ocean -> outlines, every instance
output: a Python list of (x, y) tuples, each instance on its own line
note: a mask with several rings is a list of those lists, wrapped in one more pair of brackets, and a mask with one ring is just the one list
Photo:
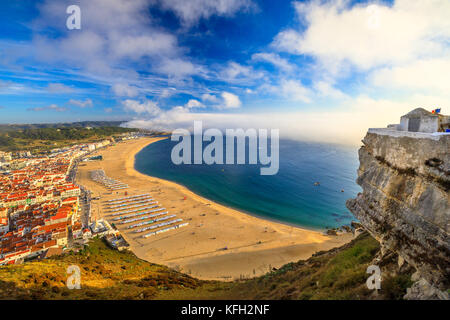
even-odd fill
[[(315, 230), (322, 230), (349, 224), (352, 220), (356, 220), (345, 206), (345, 201), (356, 196), (361, 190), (355, 181), (357, 176), (358, 160), (357, 147), (352, 147), (287, 140), (280, 140), (279, 153), (279, 172), (275, 175), (260, 175), (261, 164), (253, 165), (206, 165), (174, 165), (171, 160), (171, 150), (176, 143), (166, 139), (147, 146), (136, 155), (135, 168), (141, 173), (175, 182), (208, 199), (255, 216)], [(315, 186), (314, 182), (320, 182), (320, 186)]]

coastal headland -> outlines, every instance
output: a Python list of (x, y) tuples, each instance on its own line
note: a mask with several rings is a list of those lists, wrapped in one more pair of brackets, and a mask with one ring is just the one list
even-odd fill
[[(140, 139), (123, 142), (95, 152), (103, 156), (103, 160), (86, 162), (78, 168), (76, 182), (88, 188), (92, 193), (92, 197), (101, 199), (92, 201), (92, 214), (94, 218), (105, 218), (111, 222), (111, 216), (104, 209), (103, 203), (107, 200), (124, 196), (125, 192), (129, 195), (148, 193), (171, 213), (189, 223), (188, 226), (151, 237), (146, 239), (119, 224), (116, 226), (130, 245), (130, 249), (140, 258), (147, 261), (165, 265), (198, 278), (208, 280), (230, 280), (259, 276), (290, 262), (309, 258), (313, 253), (340, 246), (350, 241), (354, 237), (351, 233), (329, 236), (317, 231), (309, 230), (262, 219), (213, 202), (194, 193), (185, 187), (172, 182), (142, 174), (134, 169), (135, 155), (146, 146), (163, 138), (140, 138)], [(127, 184), (130, 188), (112, 192), (91, 179), (89, 171), (103, 169), (107, 176)]]

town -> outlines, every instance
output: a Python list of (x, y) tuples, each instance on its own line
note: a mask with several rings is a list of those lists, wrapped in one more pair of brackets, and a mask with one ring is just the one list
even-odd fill
[(69, 147), (51, 150), (48, 154), (33, 155), (28, 151), (12, 153), (0, 152), (0, 265), (21, 263), (33, 259), (40, 259), (59, 254), (85, 244), (93, 237), (108, 235), (113, 242), (120, 238), (119, 232), (106, 221), (94, 219), (91, 215), (89, 191), (74, 183), (75, 174), (78, 164), (83, 161), (94, 161), (100, 158), (91, 156), (92, 152), (123, 140), (138, 138), (138, 134), (126, 133), (119, 137), (106, 139), (95, 143), (73, 145)]

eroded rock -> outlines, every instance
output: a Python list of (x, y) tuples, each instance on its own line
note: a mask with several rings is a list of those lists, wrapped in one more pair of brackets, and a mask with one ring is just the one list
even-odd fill
[(429, 297), (448, 298), (448, 295), (435, 293), (444, 292), (449, 288), (450, 274), (450, 247), (449, 232), (450, 210), (449, 188), (450, 178), (450, 135), (444, 135), (430, 138), (384, 134), (379, 134), (369, 131), (359, 151), (360, 164), (357, 182), (364, 190), (355, 199), (347, 200), (347, 206), (364, 227), (380, 242), (384, 251), (391, 250), (400, 256), (399, 265), (403, 265), (405, 261), (418, 271), (420, 278), (408, 293), (407, 298), (419, 299)]

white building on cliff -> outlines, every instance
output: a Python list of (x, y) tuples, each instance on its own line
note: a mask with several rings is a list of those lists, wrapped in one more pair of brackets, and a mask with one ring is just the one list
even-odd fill
[(400, 131), (417, 132), (430, 133), (441, 132), (445, 132), (450, 129), (450, 116), (444, 116), (446, 115), (432, 113), (422, 108), (416, 108), (410, 112), (405, 115), (401, 117), (399, 125), (391, 125), (388, 127), (392, 129), (394, 128)]

